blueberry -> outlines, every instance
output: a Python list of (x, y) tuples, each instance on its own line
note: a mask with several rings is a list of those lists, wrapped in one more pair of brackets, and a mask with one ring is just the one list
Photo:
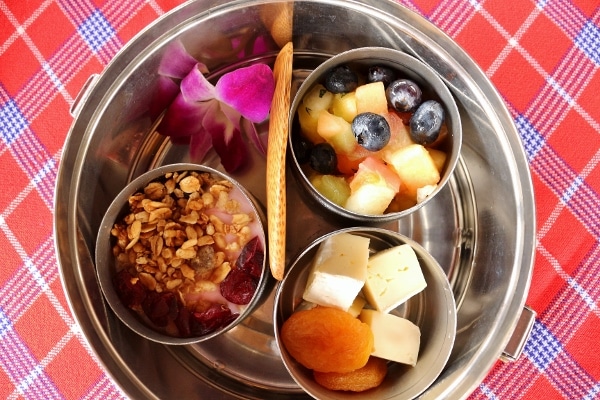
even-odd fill
[(327, 143), (319, 143), (312, 148), (310, 152), (309, 159), (309, 164), (311, 168), (318, 172), (322, 174), (332, 174), (336, 172), (337, 168), (337, 157), (335, 151), (331, 145)]
[(399, 79), (392, 82), (386, 89), (386, 95), (389, 105), (399, 112), (409, 112), (417, 108), (421, 102), (422, 92), (418, 85), (413, 81), (406, 79)]
[(308, 162), (311, 148), (312, 148), (312, 143), (304, 135), (300, 134), (294, 134), (292, 137), (292, 143), (293, 149), (296, 159), (299, 164), (303, 164)]
[(357, 115), (352, 122), (351, 127), (358, 144), (370, 151), (378, 151), (387, 145), (390, 139), (391, 135), (390, 127), (386, 119), (382, 116), (378, 114), (369, 112), (365, 112)]
[(410, 120), (410, 136), (417, 144), (427, 145), (436, 141), (439, 136), (441, 127), (445, 116), (444, 110), (441, 104), (434, 100), (428, 100), (421, 104), (414, 113)]
[(367, 75), (367, 80), (369, 83), (382, 81), (386, 89), (392, 81), (394, 81), (396, 75), (394, 70), (390, 68), (382, 66), (373, 66), (369, 68)]
[(358, 76), (348, 65), (340, 65), (329, 70), (325, 77), (324, 85), (327, 90), (333, 93), (348, 93), (354, 91), (358, 85)]

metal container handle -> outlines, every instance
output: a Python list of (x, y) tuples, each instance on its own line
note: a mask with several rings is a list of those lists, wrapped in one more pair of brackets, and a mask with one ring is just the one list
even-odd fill
[(526, 343), (530, 336), (537, 314), (533, 309), (525, 305), (522, 311), (514, 331), (500, 358), (503, 362), (512, 362), (518, 360), (522, 353)]
[(92, 89), (99, 78), (101, 74), (93, 74), (88, 77), (85, 83), (80, 90), (73, 102), (69, 111), (72, 117), (75, 118), (77, 117), (83, 105), (86, 101)]

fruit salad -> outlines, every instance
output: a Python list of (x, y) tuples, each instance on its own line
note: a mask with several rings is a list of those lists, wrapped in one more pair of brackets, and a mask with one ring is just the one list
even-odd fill
[(437, 187), (445, 166), (447, 155), (442, 145), (448, 135), (444, 106), (435, 98), (426, 98), (424, 89), (397, 70), (383, 65), (373, 65), (362, 75), (347, 65), (340, 65), (329, 70), (320, 82), (307, 91), (297, 109), (297, 118), (301, 133), (293, 136), (292, 143), (298, 162), (317, 191), (332, 202), (352, 212), (365, 215), (380, 215), (386, 213), (403, 211), (426, 199)]

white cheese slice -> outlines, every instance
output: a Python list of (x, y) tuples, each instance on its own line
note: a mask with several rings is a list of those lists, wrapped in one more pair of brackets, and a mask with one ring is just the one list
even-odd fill
[(354, 317), (358, 317), (358, 316), (366, 304), (368, 302), (362, 296), (358, 295), (354, 300), (351, 306), (347, 311)]
[(427, 285), (418, 260), (414, 251), (410, 245), (405, 244), (381, 251), (370, 257), (367, 268), (367, 279), (363, 291), (364, 295), (371, 306), (380, 311), (386, 313), (390, 311), (424, 289)]
[(342, 233), (330, 237), (321, 243), (313, 261), (303, 296), (304, 300), (323, 306), (334, 307), (345, 311), (349, 310), (358, 294), (364, 285), (367, 275), (367, 264), (369, 256), (369, 239), (364, 237), (347, 233)]
[(414, 366), (418, 358), (420, 343), (420, 328), (408, 320), (391, 314), (383, 313), (375, 310), (363, 309), (359, 317), (362, 322), (368, 324), (371, 328), (374, 338), (373, 350), (371, 355), (393, 361)]

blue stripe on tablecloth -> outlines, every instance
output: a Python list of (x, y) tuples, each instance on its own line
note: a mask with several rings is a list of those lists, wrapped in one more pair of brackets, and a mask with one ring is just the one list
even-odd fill
[(0, 135), (5, 143), (10, 146), (30, 124), (15, 102), (11, 99), (0, 107)]
[(599, 382), (593, 387), (592, 387), (590, 391), (584, 396), (582, 400), (592, 400), (597, 399), (600, 395), (600, 382)]
[(545, 1), (542, 7), (543, 11), (556, 25), (560, 27), (571, 40), (575, 39), (586, 22), (586, 17), (576, 5), (572, 1), (564, 0), (554, 0), (552, 1)]
[[(16, 392), (25, 395), (25, 397), (49, 399), (64, 399), (52, 381), (45, 372), (43, 367), (38, 363), (34, 356), (30, 353), (29, 349), (14, 329), (9, 319), (0, 307), (0, 326), (3, 326), (3, 331), (0, 342), (0, 362), (4, 365), (3, 369), (15, 386)], [(27, 392), (31, 392), (31, 396), (26, 396)], [(18, 359), (18, 363), (14, 361)]]
[(583, 27), (579, 34), (575, 39), (575, 43), (595, 64), (600, 66), (600, 28), (592, 23), (591, 21), (588, 21)]
[(480, 392), (481, 391), (488, 399), (493, 400), (499, 399), (498, 398), (490, 387), (483, 383), (479, 385)]
[[(28, 256), (14, 235), (5, 223), (0, 215), (0, 226), (2, 231), (11, 243), (22, 260), (22, 266), (6, 282), (4, 286), (0, 286), (0, 309), (7, 310), (5, 315), (13, 321), (18, 321), (22, 315), (26, 313), (31, 305), (45, 292), (53, 300), (53, 295), (50, 288), (51, 284), (59, 279), (58, 272), (55, 267), (57, 262), (53, 236), (49, 235), (35, 251), (31, 257)], [(72, 324), (72, 319), (57, 301), (52, 301), (60, 315), (67, 325)]]
[(544, 324), (537, 320), (534, 325), (529, 338), (525, 345), (523, 352), (538, 369), (543, 372), (554, 361), (557, 356), (563, 349), (560, 341), (555, 338), (551, 331), (546, 328)]
[(600, 194), (596, 192), (584, 181), (580, 175), (571, 168), (571, 166), (562, 159), (551, 146), (545, 146), (538, 151), (536, 158), (531, 161), (530, 167), (539, 174), (539, 176), (548, 188), (554, 192), (556, 196), (564, 202), (575, 216), (596, 238), (600, 237)]
[(92, 51), (97, 52), (117, 34), (111, 25), (99, 10), (95, 10), (77, 29), (77, 30), (84, 40), (92, 50)]
[(64, 85), (60, 78), (58, 77), (48, 62), (44, 62), (42, 65), (42, 68), (50, 78), (50, 79), (54, 84), (59, 91), (63, 89)]
[(580, 178), (582, 177), (576, 176), (570, 186), (566, 188), (561, 197), (561, 201), (568, 204), (571, 199), (576, 193), (579, 188), (584, 184), (583, 179)]
[(545, 140), (542, 136), (529, 121), (524, 115), (520, 115), (515, 118), (515, 123), (521, 137), (524, 146), (528, 161), (531, 161), (546, 144)]
[(8, 333), (12, 328), (12, 323), (10, 319), (4, 312), (1, 306), (0, 308), (0, 342), (3, 342)]
[(55, 181), (57, 174), (57, 167), (56, 162), (39, 139), (31, 130), (27, 128), (21, 134), (18, 139), (11, 144), (9, 149), (21, 168), (27, 175), (34, 184), (44, 202), (49, 210), (53, 211), (54, 191)]

